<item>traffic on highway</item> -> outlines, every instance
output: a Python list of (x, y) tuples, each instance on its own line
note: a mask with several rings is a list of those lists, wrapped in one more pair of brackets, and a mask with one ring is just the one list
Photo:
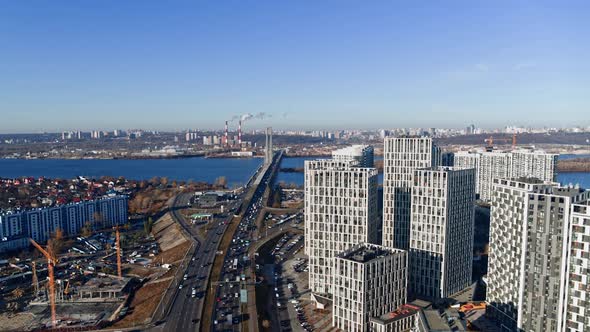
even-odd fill
[[(212, 220), (209, 229), (204, 238), (199, 233), (196, 227), (185, 218), (178, 210), (173, 210), (173, 216), (179, 223), (194, 239), (197, 247), (192, 257), (188, 260), (182, 280), (176, 284), (177, 290), (165, 322), (162, 326), (164, 330), (179, 331), (194, 331), (199, 330), (199, 324), (201, 320), (202, 309), (208, 280), (210, 276), (212, 264), (217, 253), (220, 240), (233, 216), (232, 212), (241, 204), (243, 198), (240, 194), (228, 205), (228, 213)], [(178, 196), (175, 206), (186, 206), (190, 204), (193, 197), (190, 193)]]
[(215, 296), (215, 306), (214, 311), (215, 317), (212, 318), (212, 331), (232, 331), (240, 329), (240, 325), (244, 319), (244, 314), (241, 310), (241, 303), (247, 303), (247, 298), (246, 285), (255, 281), (250, 279), (246, 274), (246, 270), (251, 262), (252, 257), (248, 257), (248, 249), (252, 243), (251, 240), (253, 236), (252, 232), (256, 229), (256, 219), (262, 208), (264, 192), (269, 183), (272, 172), (266, 172), (256, 189), (238, 227), (233, 237), (224, 260), (221, 277), (214, 290)]

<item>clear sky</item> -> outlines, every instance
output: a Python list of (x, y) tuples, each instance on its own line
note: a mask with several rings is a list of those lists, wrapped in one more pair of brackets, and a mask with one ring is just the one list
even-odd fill
[(327, 128), (462, 127), (472, 123), (485, 128), (508, 125), (553, 126), (590, 125), (590, 1), (582, 1), (317, 1), (121, 1), (0, 1), (0, 133), (125, 128), (162, 129), (219, 128), (234, 115), (265, 112), (273, 117), (248, 121), (247, 127), (273, 126), (279, 128)]

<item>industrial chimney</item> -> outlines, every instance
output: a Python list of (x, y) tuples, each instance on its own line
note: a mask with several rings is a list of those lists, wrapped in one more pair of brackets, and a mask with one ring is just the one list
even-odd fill
[(225, 145), (229, 145), (228, 134), (228, 121), (225, 121), (225, 141), (224, 143)]
[(242, 122), (240, 119), (238, 129), (238, 145), (241, 146), (242, 142), (242, 130), (241, 128)]

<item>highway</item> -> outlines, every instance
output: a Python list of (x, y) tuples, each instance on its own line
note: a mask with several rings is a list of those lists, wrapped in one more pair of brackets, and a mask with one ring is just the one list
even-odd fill
[[(185, 220), (180, 211), (181, 208), (187, 207), (193, 195), (189, 194), (181, 194), (175, 198), (172, 211), (172, 216), (193, 238), (196, 242), (196, 249), (184, 271), (186, 279), (179, 283), (175, 279), (173, 283), (177, 290), (168, 313), (163, 323), (153, 328), (152, 331), (198, 331), (202, 313), (202, 309), (207, 282), (210, 275), (212, 263), (218, 248), (220, 240), (233, 216), (230, 212), (225, 219), (215, 219), (211, 222), (213, 227), (207, 232), (204, 239), (199, 233), (196, 228)], [(243, 197), (239, 196), (236, 200), (232, 201), (227, 208), (230, 211), (241, 204)], [(191, 295), (194, 287), (196, 296)]]
[[(176, 291), (164, 319), (158, 321), (151, 331), (183, 331), (216, 330), (216, 326), (226, 330), (232, 330), (240, 327), (241, 318), (239, 298), (234, 295), (239, 292), (239, 287), (235, 282), (240, 276), (247, 262), (243, 260), (243, 255), (247, 255), (251, 233), (254, 228), (255, 220), (261, 208), (263, 194), (273, 172), (268, 171), (262, 176), (257, 172), (236, 200), (232, 201), (228, 207), (228, 216), (224, 219), (215, 219), (210, 222), (212, 226), (203, 238), (196, 228), (184, 219), (180, 210), (187, 207), (193, 195), (189, 193), (177, 196), (173, 202), (172, 215), (176, 222), (184, 228), (194, 240), (196, 249), (188, 262), (188, 266), (181, 265), (179, 269), (184, 269), (185, 280), (179, 281), (173, 280)], [(211, 320), (212, 324), (209, 328), (201, 326), (202, 314), (206, 315), (211, 314), (209, 310), (203, 311), (206, 289), (216, 253), (219, 249), (221, 239), (233, 217), (232, 209), (236, 208), (243, 203), (252, 186), (256, 187), (242, 218), (228, 251), (222, 253), (225, 257), (224, 266), (220, 280), (212, 280), (212, 285), (220, 301), (216, 303), (214, 310), (215, 316)], [(282, 154), (277, 153), (273, 159), (273, 163), (269, 169), (276, 170)], [(227, 324), (221, 323), (217, 326), (214, 322), (218, 317), (224, 317)], [(237, 257), (239, 262), (237, 268), (233, 270), (233, 262)], [(227, 323), (228, 314), (233, 318)], [(196, 296), (192, 295), (194, 288)], [(263, 167), (258, 171), (267, 169)]]
[[(262, 177), (255, 190), (249, 204), (244, 213), (238, 228), (235, 233), (224, 260), (224, 264), (220, 278), (213, 284), (216, 286), (213, 290), (216, 298), (210, 330), (213, 331), (240, 331), (243, 324), (247, 324), (244, 319), (245, 317), (245, 312), (241, 312), (240, 295), (240, 289), (246, 289), (246, 284), (256, 282), (247, 277), (246, 270), (251, 263), (248, 254), (248, 249), (252, 244), (253, 237), (252, 233), (255, 229), (255, 222), (258, 215), (262, 209), (262, 200), (264, 192), (280, 162), (282, 156), (279, 152), (273, 159), (273, 163)], [(248, 294), (249, 297), (254, 294)]]

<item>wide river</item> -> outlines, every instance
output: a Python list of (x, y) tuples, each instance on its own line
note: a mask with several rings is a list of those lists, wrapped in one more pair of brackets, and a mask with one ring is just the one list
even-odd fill
[[(76, 160), (54, 159), (25, 160), (19, 159), (0, 159), (0, 177), (7, 178), (15, 178), (24, 176), (58, 178), (72, 178), (79, 175), (89, 177), (112, 176), (117, 177), (122, 176), (129, 179), (149, 179), (155, 177), (167, 177), (172, 180), (213, 182), (218, 177), (225, 176), (230, 187), (241, 185), (247, 182), (249, 178), (262, 163), (261, 158), (235, 159), (230, 158), (224, 159), (196, 157), (194, 158), (134, 160)], [(590, 188), (590, 173), (560, 173), (557, 180), (563, 184), (579, 184), (584, 188)], [(303, 184), (303, 173), (280, 173), (277, 180), (299, 185)], [(281, 166), (292, 168), (303, 167), (304, 161), (316, 158), (298, 158), (284, 158)], [(564, 159), (582, 156), (562, 155), (559, 157)], [(379, 181), (382, 182), (382, 175), (380, 175)]]
[(94, 177), (107, 176), (117, 177), (122, 176), (129, 179), (143, 180), (155, 177), (166, 177), (172, 180), (214, 182), (219, 176), (225, 176), (230, 187), (245, 184), (252, 175), (261, 164), (264, 159), (258, 158), (239, 159), (231, 158), (210, 158), (196, 157), (194, 158), (162, 159), (130, 160), (119, 159), (113, 160), (102, 160), (94, 159), (90, 160), (46, 159), (23, 160), (19, 159), (0, 159), (0, 177), (13, 178), (28, 176), (37, 177), (42, 176), (50, 178), (72, 178), (78, 176)]

